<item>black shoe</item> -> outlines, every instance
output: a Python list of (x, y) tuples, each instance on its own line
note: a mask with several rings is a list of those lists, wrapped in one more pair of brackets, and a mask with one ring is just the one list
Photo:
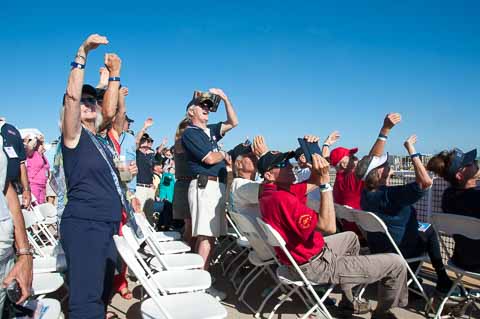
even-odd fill
[(371, 318), (372, 319), (398, 319), (398, 317), (390, 311), (386, 311), (388, 312), (381, 313), (373, 312)]
[(347, 298), (343, 297), (339, 303), (338, 308), (342, 314), (347, 314), (351, 315), (354, 314), (358, 315), (365, 314), (371, 312), (371, 306), (368, 300), (361, 300), (355, 299), (353, 303), (348, 300)]

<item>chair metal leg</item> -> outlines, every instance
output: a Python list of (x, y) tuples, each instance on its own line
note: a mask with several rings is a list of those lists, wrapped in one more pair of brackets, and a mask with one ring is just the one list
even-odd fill
[(232, 274), (230, 278), (230, 282), (231, 281), (234, 288), (237, 289), (235, 282), (235, 278), (240, 269), (247, 263), (249, 262), (248, 258), (247, 258), (239, 264), (235, 269)]
[(268, 319), (271, 319), (275, 313), (281, 306), (285, 301), (289, 299), (292, 294), (297, 292), (300, 286), (294, 286), (296, 287), (292, 288), (290, 292), (278, 303), (277, 304), (272, 311), (269, 316)]
[(279, 282), (274, 288), (266, 297), (261, 304), (255, 315), (255, 318), (259, 319), (262, 312), (264, 307), (268, 301), (276, 292), (283, 284)]
[(228, 265), (223, 272), (223, 276), (225, 276), (228, 271), (232, 266), (244, 253), (248, 251), (248, 249), (244, 248), (238, 253)]
[[(253, 281), (263, 272), (264, 268), (259, 266), (255, 266), (243, 279), (240, 283), (236, 289), (235, 294), (237, 295), (239, 294), (241, 289), (247, 280), (256, 272), (257, 272), (253, 278), (254, 279), (250, 280), (246, 287), (248, 287), (252, 281)], [(241, 296), (243, 296), (245, 294), (242, 292)]]

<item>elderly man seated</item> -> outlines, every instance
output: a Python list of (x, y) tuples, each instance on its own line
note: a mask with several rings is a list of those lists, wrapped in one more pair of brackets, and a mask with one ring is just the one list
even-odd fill
[(258, 202), (259, 189), (261, 184), (261, 180), (257, 180), (257, 170), (256, 165), (259, 157), (268, 151), (268, 149), (262, 136), (255, 137), (252, 145), (247, 145), (244, 143), (237, 145), (231, 152), (233, 167), (234, 178), (231, 187), (231, 207), (235, 212), (253, 217), (253, 221), (256, 217), (260, 217), (260, 212)]
[[(378, 305), (371, 318), (396, 318), (390, 309), (397, 306), (405, 306), (408, 301), (408, 292), (406, 283), (407, 271), (400, 256), (393, 254), (379, 254), (364, 256), (359, 256), (360, 245), (357, 236), (352, 232), (345, 232), (325, 237), (322, 233), (331, 235), (336, 232), (335, 214), (329, 172), (329, 164), (326, 159), (317, 154), (313, 155), (310, 178), (306, 182), (295, 184), (295, 177), (289, 159), (294, 156), (294, 152), (283, 153), (269, 151), (260, 158), (257, 164), (258, 170), (264, 179), (259, 198), (261, 212), (263, 220), (274, 228), (286, 242), (286, 246), (305, 275), (311, 282), (322, 284), (332, 283), (341, 285), (343, 296), (339, 306), (343, 311), (358, 314), (370, 312), (369, 303), (354, 299), (352, 288), (357, 285), (373, 283), (379, 281)], [(319, 187), (321, 192), (320, 206), (317, 212), (306, 206), (306, 194), (314, 187)], [(282, 263), (289, 265), (289, 259), (278, 249), (277, 256)], [(318, 138), (306, 136), (307, 142), (317, 142)]]

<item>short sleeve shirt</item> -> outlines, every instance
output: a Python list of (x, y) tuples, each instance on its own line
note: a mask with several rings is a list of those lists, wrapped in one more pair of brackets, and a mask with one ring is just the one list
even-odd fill
[(136, 154), (136, 162), (138, 170), (137, 179), (137, 183), (146, 184), (152, 184), (153, 182), (153, 169), (154, 155), (153, 151), (152, 153), (145, 154), (137, 149)]
[[(322, 234), (315, 229), (318, 221), (318, 214), (313, 210), (306, 206), (306, 197), (307, 183), (300, 183), (298, 184), (293, 184), (288, 190), (280, 188), (273, 184), (264, 184), (259, 199), (262, 219), (276, 230), (286, 242), (286, 246), (294, 259), (299, 264), (304, 264), (321, 252), (324, 246), (324, 239)], [(288, 265), (291, 264), (287, 257), (280, 249), (276, 248), (276, 253), (281, 263)]]
[[(124, 132), (120, 135), (119, 139), (120, 147), (120, 155), (125, 157), (126, 160), (136, 161), (136, 142), (135, 137), (131, 134), (127, 132)], [(130, 190), (135, 190), (136, 188), (137, 177), (135, 175), (133, 178), (127, 185)]]
[(227, 172), (226, 171), (226, 165), (224, 161), (218, 163), (213, 165), (209, 165), (203, 162), (203, 161), (210, 152), (219, 152), (218, 141), (222, 139), (221, 131), (222, 123), (220, 122), (215, 124), (207, 125), (207, 130), (193, 125), (187, 127), (182, 136), (182, 144), (186, 152), (188, 164), (194, 176), (201, 175), (216, 176), (220, 178), (220, 180), (225, 180)]
[[(385, 222), (389, 232), (403, 254), (407, 257), (414, 257), (410, 255), (417, 251), (416, 247), (418, 240), (418, 223), (415, 208), (412, 206), (425, 195), (426, 191), (421, 189), (418, 183), (415, 182), (404, 185), (398, 186), (383, 186), (375, 191), (370, 191), (364, 190), (361, 199), (361, 206), (363, 210), (373, 212)], [(392, 248), (387, 239), (383, 234), (375, 233), (369, 233), (367, 237), (370, 249), (375, 253), (391, 252)]]
[(6, 181), (13, 182), (20, 181), (20, 164), (26, 160), (26, 156), (22, 138), (18, 130), (12, 125), (5, 123), (1, 129), (1, 135), (3, 138), (3, 150), (6, 155), (8, 160), (7, 173)]
[(346, 173), (341, 171), (337, 172), (335, 182), (333, 188), (333, 192), (334, 202), (341, 205), (346, 205), (351, 207), (355, 209), (360, 209), (361, 207), (360, 203), (361, 197), (361, 193), (364, 186), (364, 182), (356, 177), (353, 171)]

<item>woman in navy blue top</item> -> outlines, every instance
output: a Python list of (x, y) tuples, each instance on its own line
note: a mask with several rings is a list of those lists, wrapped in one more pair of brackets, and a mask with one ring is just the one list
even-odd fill
[(61, 241), (66, 256), (68, 269), (69, 303), (69, 319), (89, 318), (103, 319), (111, 293), (116, 260), (116, 251), (112, 236), (118, 233), (118, 227), (121, 216), (121, 201), (110, 166), (114, 168), (112, 153), (105, 149), (105, 158), (95, 143), (97, 128), (109, 123), (115, 113), (118, 101), (119, 79), (121, 61), (115, 54), (106, 55), (105, 64), (113, 80), (109, 82), (101, 111), (96, 100), (96, 91), (91, 85), (83, 85), (85, 64), (88, 52), (100, 45), (109, 43), (105, 37), (95, 34), (88, 37), (78, 50), (72, 66), (64, 99), (64, 114), (62, 126), (62, 148), (64, 168), (67, 185), (67, 195), (68, 201), (63, 214), (60, 227)]
[[(397, 186), (388, 186), (388, 181), (390, 174), (390, 167), (387, 160), (389, 155), (377, 156), (365, 156), (358, 164), (356, 170), (357, 176), (365, 181), (365, 186), (361, 198), (361, 209), (374, 213), (383, 220), (396, 244), (405, 258), (410, 258), (422, 255), (427, 252), (438, 277), (436, 289), (439, 293), (447, 293), (452, 284), (447, 274), (442, 261), (439, 242), (435, 232), (431, 226), (421, 234), (418, 229), (417, 213), (413, 205), (424, 196), (433, 183), (420, 158), (420, 154), (415, 151), (416, 136), (412, 135), (405, 141), (404, 145), (410, 155), (415, 173), (415, 182)], [(378, 253), (395, 252), (384, 234), (380, 233), (368, 233), (367, 238), (371, 253)], [(387, 137), (379, 136), (385, 139)]]

